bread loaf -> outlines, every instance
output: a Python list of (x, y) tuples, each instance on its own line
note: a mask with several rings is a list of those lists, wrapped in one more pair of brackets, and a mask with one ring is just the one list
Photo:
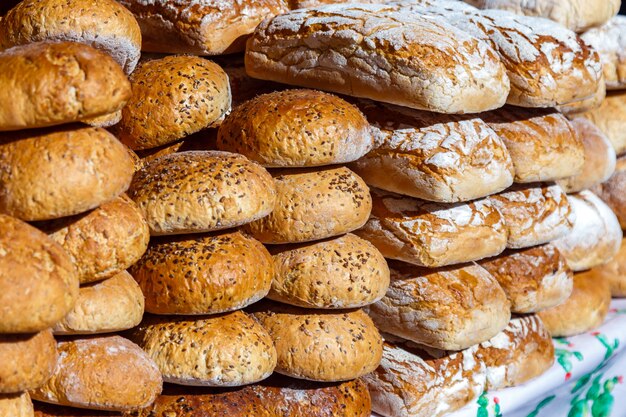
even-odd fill
[[(607, 89), (611, 90), (618, 89), (623, 89), (626, 85), (626, 17), (619, 15), (613, 17), (605, 24), (599, 27), (592, 28), (581, 35), (581, 38), (598, 52), (602, 65)], [(619, 0), (612, 0), (605, 3), (615, 3), (619, 4)]]
[(0, 414), (4, 416), (13, 417), (34, 417), (33, 405), (29, 396), (28, 393), (19, 393), (17, 394), (0, 394)]
[(617, 159), (614, 171), (608, 180), (592, 188), (593, 193), (597, 195), (602, 201), (608, 205), (610, 209), (614, 212), (618, 219), (622, 229), (626, 229), (626, 156), (623, 156)]
[(577, 194), (569, 196), (569, 200), (576, 218), (572, 232), (553, 243), (564, 256), (569, 267), (575, 271), (581, 271), (608, 263), (618, 253), (622, 238), (622, 231), (617, 218), (607, 205), (590, 191), (583, 191)]
[(497, 255), (505, 249), (507, 234), (502, 216), (488, 199), (478, 200), (469, 203), (449, 204), (432, 203), (406, 197), (372, 188), (373, 207), (371, 217), (364, 227), (353, 233), (371, 242), (387, 258), (397, 259), (420, 266), (435, 267), (462, 263)]
[(141, 349), (129, 341), (119, 336), (102, 337), (61, 341), (56, 344), (60, 355), (54, 374), (43, 386), (31, 392), (33, 399), (50, 403), (90, 409), (115, 410), (136, 409), (150, 405), (161, 391), (162, 383), (158, 368)]
[(142, 324), (130, 332), (129, 336), (145, 350), (157, 364), (166, 382), (184, 385), (207, 386), (238, 386), (253, 383), (267, 378), (272, 372), (276, 364), (276, 351), (269, 335), (254, 319), (240, 311), (193, 320), (186, 318), (177, 319), (155, 316), (146, 316)]
[(599, 108), (605, 99), (607, 94), (604, 74), (601, 78), (595, 93), (591, 97), (578, 101), (554, 107), (560, 112), (567, 116), (574, 116), (577, 114)]
[(139, 59), (141, 44), (141, 33), (138, 23), (129, 11), (113, 0), (27, 0), (21, 2), (6, 15), (0, 24), (0, 48), (4, 49), (19, 45), (48, 40), (55, 41), (66, 41), (83, 43), (101, 50), (111, 55), (127, 74), (132, 73)]
[(246, 53), (246, 70), (252, 77), (312, 88), (319, 88), (340, 93), (426, 110), (445, 113), (472, 113), (498, 108), (503, 104), (509, 91), (509, 81), (495, 51), (487, 44), (450, 25), (443, 19), (399, 12), (393, 5), (331, 5), (293, 11), (262, 22), (248, 41)]
[(579, 114), (581, 116), (588, 119), (596, 125), (608, 138), (612, 144), (618, 156), (626, 152), (626, 120), (623, 116), (626, 112), (626, 93), (618, 92), (607, 93), (606, 98), (599, 107)]
[(35, 334), (15, 335), (0, 335), (0, 394), (17, 393), (34, 389), (42, 385), (53, 373), (57, 360), (56, 343), (49, 329)]
[(446, 202), (468, 201), (498, 192), (510, 186), (513, 180), (513, 168), (510, 156), (502, 140), (479, 118), (443, 115), (362, 100), (357, 103), (365, 114), (381, 145), (350, 166), (369, 184), (382, 189), (431, 201)]
[(626, 297), (626, 248), (625, 239), (622, 239), (622, 241), (619, 252), (607, 264), (593, 269), (595, 275), (601, 278), (608, 283), (610, 288), (612, 297)]
[(0, 102), (12, 104), (0, 107), (0, 131), (49, 126), (81, 120), (114, 112), (122, 108), (131, 95), (131, 87), (121, 67), (108, 55), (83, 44), (66, 42), (57, 43), (41, 42), (12, 48), (0, 53), (0, 98)]

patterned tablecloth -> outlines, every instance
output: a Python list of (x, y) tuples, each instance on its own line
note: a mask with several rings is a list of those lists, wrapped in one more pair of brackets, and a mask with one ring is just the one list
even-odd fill
[(459, 411), (448, 416), (453, 417), (626, 417), (626, 337), (626, 300), (613, 300), (610, 312), (604, 324), (595, 331), (573, 337), (554, 340), (556, 360), (552, 368), (546, 373), (522, 386), (484, 393), (478, 400)]

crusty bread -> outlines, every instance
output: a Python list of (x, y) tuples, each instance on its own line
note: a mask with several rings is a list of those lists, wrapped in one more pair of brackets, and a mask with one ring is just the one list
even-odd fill
[(133, 93), (128, 103), (122, 110), (122, 119), (115, 129), (120, 140), (133, 149), (138, 150), (152, 148), (167, 144), (219, 123), (230, 109), (231, 103), (230, 88), (227, 74), (215, 63), (198, 57), (186, 56), (170, 56), (141, 63), (131, 76), (131, 81)]
[(576, 175), (581, 172), (585, 159), (583, 144), (572, 124), (561, 114), (553, 109), (526, 109), (518, 107), (509, 106), (480, 116), (503, 140), (510, 154), (515, 170), (515, 182), (524, 183), (543, 181), (551, 181)]
[(193, 235), (157, 238), (152, 240), (147, 251), (141, 259), (129, 270), (139, 284), (146, 299), (146, 311), (157, 314), (175, 314), (192, 315), (221, 313), (242, 308), (257, 301), (266, 296), (270, 289), (274, 272), (272, 257), (261, 243), (238, 231), (212, 235)]
[(373, 207), (371, 217), (364, 227), (353, 233), (371, 242), (387, 258), (397, 259), (417, 265), (435, 267), (462, 263), (497, 255), (505, 249), (507, 234), (504, 221), (501, 215), (488, 199), (478, 200), (469, 203), (449, 204), (432, 203), (378, 190), (372, 189)]
[(152, 404), (162, 388), (162, 380), (157, 367), (145, 353), (138, 346), (119, 336), (110, 336), (85, 339), (76, 339), (57, 342), (57, 348), (60, 354), (54, 374), (43, 386), (30, 392), (34, 400), (80, 408), (110, 410), (124, 410), (141, 408)]
[(584, 149), (584, 163), (581, 172), (574, 176), (557, 181), (558, 184), (568, 193), (572, 193), (579, 192), (605, 182), (609, 179), (615, 170), (616, 164), (616, 155), (611, 143), (603, 132), (589, 120), (581, 117), (577, 117), (572, 119), (571, 123), (582, 142)]
[(626, 230), (626, 156), (623, 156), (617, 159), (614, 171), (608, 180), (592, 188), (592, 190), (600, 199), (604, 201), (615, 214), (619, 220), (621, 228)]
[(424, 345), (443, 350), (459, 350), (464, 349), (493, 337), (505, 327), (510, 318), (509, 303), (504, 292), (492, 275), (480, 266), (473, 264), (437, 269), (430, 269), (397, 262), (390, 263), (392, 281), (386, 295), (381, 300), (367, 308), (368, 313), (381, 331)]
[(594, 268), (593, 271), (596, 276), (602, 277), (609, 285), (612, 297), (618, 297), (622, 298), (626, 296), (626, 239), (622, 239), (622, 241), (619, 252), (606, 264), (602, 266)]
[(504, 192), (490, 197), (493, 204), (502, 214), (508, 231), (507, 248), (516, 249), (529, 247), (549, 242), (567, 235), (573, 228), (576, 217), (565, 192), (558, 185), (550, 183), (517, 184)]
[(76, 269), (81, 283), (93, 282), (111, 277), (128, 268), (138, 260), (147, 248), (150, 235), (147, 224), (136, 204), (125, 195), (121, 195), (113, 200), (87, 213), (46, 222), (37, 222), (37, 227), (45, 231), (55, 241), (60, 244), (70, 257)]
[(626, 92), (612, 92), (607, 95), (605, 99), (599, 107), (576, 115), (589, 119), (594, 123), (608, 138), (612, 144), (618, 156), (626, 152), (626, 120), (623, 116), (626, 112)]
[(480, 265), (493, 275), (505, 292), (510, 302), (512, 312), (521, 314), (532, 313), (561, 304), (570, 296), (573, 284), (573, 273), (567, 266), (565, 259), (553, 245), (547, 244), (521, 250), (511, 251), (506, 251), (500, 256), (479, 261)]
[(276, 364), (276, 351), (269, 335), (254, 319), (239, 310), (231, 313), (193, 320), (188, 318), (177, 319), (157, 316), (146, 316), (141, 325), (131, 331), (129, 336), (151, 356), (161, 371), (164, 381), (177, 384), (199, 386), (238, 386), (253, 383), (267, 378), (272, 372)]
[(0, 318), (0, 333), (30, 333), (47, 329), (63, 318), (73, 306), (78, 295), (78, 279), (70, 259), (60, 246), (41, 232), (29, 225), (9, 216), (0, 215)]
[(0, 394), (15, 393), (34, 389), (42, 385), (53, 373), (57, 360), (56, 342), (49, 329), (35, 334), (15, 335), (0, 335)]
[(295, 378), (327, 382), (348, 380), (360, 377), (374, 370), (379, 364), (382, 353), (382, 339), (371, 319), (361, 310), (352, 310), (336, 311), (305, 309), (266, 301), (253, 306), (254, 317), (267, 329), (275, 344), (277, 353), (277, 361), (276, 372)]
[(245, 62), (247, 72), (253, 77), (312, 88), (319, 88), (340, 93), (421, 109), (446, 113), (472, 113), (498, 108), (503, 104), (509, 91), (509, 83), (504, 67), (491, 46), (452, 26), (443, 19), (399, 12), (395, 6), (360, 5), (330, 5), (292, 11), (262, 22), (248, 41)]
[(33, 405), (29, 395), (26, 393), (12, 394), (0, 394), (0, 415), (11, 417), (34, 417)]
[(234, 109), (219, 128), (217, 146), (221, 150), (239, 153), (268, 167), (304, 167), (319, 166), (351, 162), (361, 157), (373, 148), (374, 142), (367, 120), (357, 108), (338, 97), (320, 91), (293, 89), (260, 95)]
[(235, 227), (266, 216), (273, 210), (276, 199), (276, 190), (271, 176), (264, 168), (240, 155), (225, 152), (197, 151), (188, 151), (164, 156), (155, 160), (136, 173), (128, 194), (138, 205), (148, 223), (152, 235), (165, 235), (206, 232)]
[(109, 114), (122, 108), (131, 95), (131, 86), (120, 66), (108, 55), (83, 44), (66, 42), (57, 43), (47, 42), (40, 42), (12, 48), (0, 53), (0, 102), (12, 104), (0, 107), (0, 131), (49, 126), (81, 120), (87, 118)]
[(383, 255), (370, 243), (352, 234), (347, 234), (340, 237), (324, 241), (301, 245), (288, 245), (270, 246), (276, 270), (268, 298), (276, 301), (307, 308), (352, 308), (361, 307), (377, 301), (384, 296), (389, 284), (389, 269)]
[(123, 145), (111, 134), (104, 129), (87, 127), (83, 125), (67, 125), (48, 129), (36, 129), (17, 132), (0, 133), (0, 212), (28, 221), (47, 220), (82, 213), (114, 199), (129, 187), (134, 171), (133, 162)]
[(114, 0), (23, 0), (5, 16), (0, 24), (0, 48), (4, 49), (19, 45), (42, 41), (66, 41), (83, 43), (101, 50), (111, 55), (127, 74), (132, 73), (139, 59), (141, 44), (141, 33), (138, 23), (129, 11)]
[(500, 137), (479, 118), (443, 115), (363, 100), (359, 100), (358, 105), (365, 114), (381, 145), (350, 166), (369, 184), (382, 189), (431, 201), (448, 202), (468, 201), (498, 192), (510, 186), (513, 180), (513, 167), (510, 155)]
[(569, 267), (575, 271), (581, 271), (608, 263), (618, 252), (622, 241), (622, 231), (616, 216), (606, 204), (590, 191), (584, 191), (568, 197), (576, 218), (572, 231), (566, 236), (553, 242), (564, 256)]
[(287, 169), (273, 172), (277, 195), (274, 211), (266, 217), (245, 225), (244, 229), (262, 242), (271, 244), (304, 242), (328, 238), (350, 232), (364, 225), (370, 215), (372, 203), (368, 188), (361, 178), (345, 167), (332, 167), (318, 170), (292, 170)]
[(603, 76), (602, 76), (595, 93), (589, 98), (554, 107), (561, 113), (569, 117), (575, 117), (577, 114), (599, 108), (602, 104), (606, 97), (607, 92), (606, 89), (606, 84)]
[[(621, 15), (617, 15), (600, 27), (592, 28), (581, 35), (581, 38), (598, 52), (603, 68), (604, 75), (606, 82), (606, 88), (610, 90), (618, 89), (622, 89), (626, 87), (626, 17)], [(619, 0), (611, 0), (606, 4), (615, 3), (619, 3)]]

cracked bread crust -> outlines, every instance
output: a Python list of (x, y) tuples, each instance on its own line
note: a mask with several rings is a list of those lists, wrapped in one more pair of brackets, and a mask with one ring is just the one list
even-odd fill
[(606, 82), (606, 86), (607, 90), (622, 89), (626, 87), (626, 17), (621, 15), (617, 15), (604, 25), (600, 27), (591, 29), (581, 35), (581, 38), (598, 52), (603, 66), (603, 70)]

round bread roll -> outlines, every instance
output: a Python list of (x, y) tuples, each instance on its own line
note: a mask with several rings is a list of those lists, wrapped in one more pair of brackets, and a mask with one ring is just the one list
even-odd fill
[(379, 364), (382, 353), (382, 339), (372, 321), (362, 310), (348, 310), (334, 312), (326, 310), (306, 310), (291, 306), (268, 302), (264, 302), (254, 308), (254, 316), (268, 331), (276, 346), (277, 360), (276, 372), (285, 375), (301, 379), (330, 382), (347, 380), (360, 377), (374, 370)]
[(25, 393), (11, 394), (0, 394), (0, 415), (10, 417), (34, 417), (33, 404), (28, 393), (24, 392)]
[(612, 297), (626, 297), (626, 239), (623, 239), (618, 253), (605, 265), (594, 268), (594, 272), (597, 276), (601, 276), (608, 284), (610, 288)]
[(276, 198), (276, 191), (273, 179), (265, 169), (241, 155), (216, 151), (189, 151), (162, 156), (146, 166), (135, 175), (128, 194), (138, 205), (148, 223), (152, 235), (168, 235), (205, 232), (235, 227), (266, 216), (274, 209)]
[(258, 96), (234, 109), (221, 125), (218, 134), (217, 147), (221, 150), (239, 153), (268, 167), (310, 167), (344, 163), (357, 160), (373, 148), (374, 142), (367, 120), (356, 107), (336, 96), (319, 91), (305, 89), (280, 91)]
[(131, 275), (125, 271), (123, 271), (101, 282), (80, 287), (77, 301), (73, 309), (59, 322), (53, 328), (55, 335), (95, 334), (114, 332), (129, 329), (140, 323), (144, 312), (144, 297), (140, 288)]
[(47, 232), (52, 239), (61, 245), (71, 258), (76, 269), (81, 283), (87, 283), (97, 281), (111, 277), (125, 270), (137, 261), (147, 249), (150, 236), (147, 224), (141, 213), (133, 201), (125, 195), (121, 195), (113, 200), (87, 213), (36, 224), (39, 228)]
[(576, 117), (570, 122), (577, 132), (582, 141), (584, 148), (584, 157), (585, 161), (581, 172), (577, 175), (556, 182), (562, 187), (566, 193), (575, 193), (592, 187), (608, 180), (615, 170), (616, 164), (616, 155), (611, 143), (605, 135), (589, 120), (581, 117)]
[(570, 297), (560, 305), (538, 313), (548, 331), (552, 337), (568, 337), (587, 332), (599, 327), (603, 322), (608, 312), (611, 300), (611, 292), (608, 284), (603, 278), (602, 274), (598, 274), (594, 268), (593, 270), (575, 274), (573, 291)]
[(141, 408), (152, 404), (162, 388), (162, 380), (157, 367), (145, 352), (128, 340), (118, 336), (109, 336), (84, 339), (76, 339), (57, 342), (57, 348), (60, 354), (54, 374), (43, 386), (31, 392), (32, 398), (38, 401), (81, 408), (118, 411)]
[(516, 249), (529, 247), (546, 243), (567, 235), (573, 228), (576, 215), (570, 204), (566, 194), (557, 184), (544, 183), (530, 184), (516, 185), (504, 192), (490, 197), (493, 204), (502, 214), (508, 233), (507, 248)]
[(48, 40), (57, 41), (67, 41), (83, 43), (108, 53), (129, 74), (133, 71), (139, 59), (141, 46), (141, 32), (138, 24), (131, 12), (113, 0), (23, 0), (7, 14), (0, 24), (0, 47), (4, 49), (19, 45)]
[(146, 253), (130, 270), (142, 290), (146, 300), (146, 311), (156, 314), (181, 314), (186, 315), (215, 314), (240, 309), (261, 299), (269, 292), (274, 274), (273, 260), (267, 250), (261, 243), (241, 232), (236, 232), (214, 235), (196, 235), (153, 239)]
[(131, 96), (131, 86), (123, 71), (115, 61), (106, 54), (83, 44), (67, 42), (40, 42), (16, 47), (0, 53), (0, 98), (0, 102), (12, 104), (0, 107), (0, 131), (50, 126), (108, 114), (120, 110)]
[(53, 373), (57, 360), (56, 342), (49, 329), (35, 334), (17, 335), (0, 335), (0, 394), (15, 393), (34, 389), (42, 385)]
[(607, 137), (613, 146), (618, 156), (626, 152), (626, 118), (622, 117), (626, 110), (626, 92), (612, 92), (607, 94), (605, 99), (599, 107), (579, 114), (579, 116), (586, 118), (595, 124)]
[(142, 324), (131, 331), (130, 336), (137, 343), (152, 357), (161, 371), (164, 381), (181, 385), (204, 386), (238, 386), (253, 383), (267, 378), (274, 370), (276, 363), (276, 351), (268, 332), (252, 318), (239, 310), (231, 313), (194, 320), (188, 319), (178, 319), (155, 316), (146, 316)]
[(357, 229), (365, 224), (371, 212), (371, 199), (368, 188), (361, 178), (345, 167), (334, 167), (314, 171), (282, 170), (274, 173), (277, 195), (277, 201), (273, 212), (268, 216), (248, 224), (243, 227), (262, 243), (272, 244), (306, 242), (337, 236)]
[(152, 60), (141, 63), (131, 76), (133, 93), (128, 103), (122, 110), (122, 119), (116, 127), (116, 132), (123, 143), (136, 150), (153, 148), (170, 143), (206, 128), (214, 126), (219, 123), (230, 109), (231, 103), (230, 88), (227, 75), (217, 64), (199, 57), (185, 56), (171, 56), (159, 59)]
[(481, 267), (475, 264), (439, 269), (429, 269), (393, 261), (390, 265), (391, 271), (391, 284), (384, 298), (368, 307), (368, 313), (381, 331), (424, 345), (443, 350), (461, 350), (491, 338), (503, 329), (510, 319), (509, 303), (504, 292), (492, 275)]
[(601, 184), (599, 184), (592, 189), (593, 193), (595, 194), (608, 205), (610, 209), (614, 212), (618, 219), (622, 229), (626, 229), (626, 156), (623, 156), (617, 159), (614, 171), (609, 179)]
[(85, 119), (82, 120), (82, 122), (91, 126), (94, 127), (108, 128), (113, 126), (120, 122), (122, 117), (122, 111), (118, 109), (118, 111), (108, 114), (101, 116)]
[(568, 197), (576, 218), (573, 229), (569, 234), (562, 238), (553, 242), (565, 258), (569, 267), (575, 271), (581, 271), (608, 263), (619, 251), (623, 235), (618, 219), (608, 206), (590, 191), (584, 191)]
[(420, 266), (435, 267), (462, 263), (497, 255), (505, 249), (507, 238), (506, 229), (501, 215), (488, 199), (478, 200), (469, 203), (453, 204), (432, 203), (378, 190), (372, 188), (373, 207), (370, 219), (365, 226), (354, 233), (371, 242), (387, 258), (397, 259)]
[(512, 318), (507, 327), (501, 332), (489, 340), (480, 344), (477, 350), (476, 355), (479, 360), (485, 363), (487, 375), (487, 390), (495, 390), (507, 387), (520, 385), (545, 373), (554, 364), (554, 348), (552, 340), (541, 319), (536, 314)]
[(389, 284), (389, 269), (383, 255), (370, 243), (352, 234), (347, 234), (340, 237), (325, 241), (301, 245), (270, 246), (276, 270), (268, 298), (285, 303), (306, 308), (337, 309), (362, 307), (377, 301), (384, 296)]
[(489, 272), (498, 282), (506, 294), (510, 302), (511, 312), (521, 314), (537, 312), (561, 304), (570, 296), (573, 285), (573, 273), (567, 266), (566, 260), (554, 246), (549, 244), (514, 251), (506, 251), (498, 257), (483, 260), (478, 263)]
[(49, 328), (64, 317), (73, 306), (78, 295), (78, 279), (70, 259), (60, 246), (38, 230), (29, 225), (9, 216), (0, 215), (0, 318), (0, 333), (33, 333)]
[(82, 213), (114, 199), (129, 187), (134, 171), (133, 163), (124, 146), (112, 135), (104, 129), (87, 127), (80, 125), (68, 125), (52, 129), (2, 133), (0, 137), (0, 187), (2, 191), (0, 198), (0, 212), (28, 221), (47, 220)]

